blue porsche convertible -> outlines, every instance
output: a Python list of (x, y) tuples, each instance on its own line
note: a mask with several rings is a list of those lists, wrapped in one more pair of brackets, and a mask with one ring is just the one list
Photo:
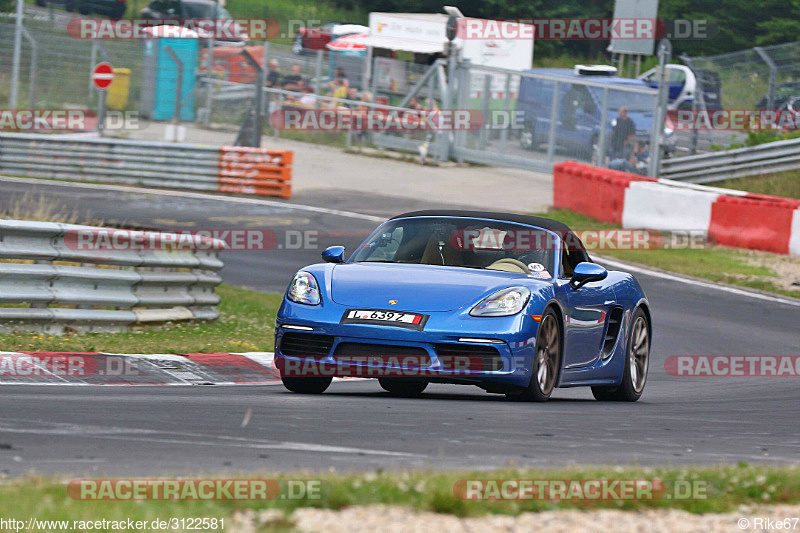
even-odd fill
[(647, 378), (652, 331), (650, 308), (642, 288), (630, 273), (609, 271), (592, 261), (578, 237), (565, 224), (544, 218), (513, 214), (447, 210), (407, 212), (380, 225), (347, 260), (342, 246), (332, 246), (323, 252), (324, 263), (307, 266), (294, 274), (276, 318), (275, 360), (285, 387), (294, 393), (324, 393), (334, 377), (375, 377), (386, 391), (399, 395), (419, 395), (429, 383), (468, 384), (518, 400), (546, 401), (556, 387), (590, 386), (596, 400), (635, 401), (641, 397)]

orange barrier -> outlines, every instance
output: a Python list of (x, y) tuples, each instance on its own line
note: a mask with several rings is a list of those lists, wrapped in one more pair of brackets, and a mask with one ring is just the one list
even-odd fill
[(608, 223), (621, 224), (625, 200), (625, 190), (632, 181), (658, 181), (652, 178), (570, 161), (554, 164), (554, 207), (568, 209)]
[(709, 234), (710, 239), (722, 245), (767, 251), (783, 254), (790, 254), (790, 239), (792, 235), (792, 220), (798, 203), (788, 199), (758, 195), (743, 197), (721, 195), (712, 206)]
[(224, 146), (220, 148), (217, 191), (222, 192), (263, 195), (291, 198), (291, 167), (293, 159), (293, 152), (289, 151), (249, 147)]

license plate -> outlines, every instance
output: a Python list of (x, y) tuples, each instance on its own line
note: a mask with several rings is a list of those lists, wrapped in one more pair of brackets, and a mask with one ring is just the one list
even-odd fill
[(423, 329), (429, 315), (390, 310), (360, 309), (348, 309), (342, 318), (341, 323), (356, 323), (367, 324), (372, 323), (376, 324), (415, 329)]

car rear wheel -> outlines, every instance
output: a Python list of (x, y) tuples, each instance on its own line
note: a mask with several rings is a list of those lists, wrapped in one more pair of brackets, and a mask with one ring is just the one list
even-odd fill
[(592, 387), (592, 392), (596, 400), (603, 401), (627, 401), (632, 402), (636, 401), (641, 397), (646, 382), (649, 365), (650, 341), (650, 329), (646, 315), (641, 309), (637, 309), (631, 319), (631, 331), (626, 349), (626, 360), (623, 371), (623, 378), (621, 384), (617, 387)]
[(283, 384), (289, 391), (302, 394), (321, 394), (328, 388), (332, 380), (332, 377), (281, 377)]
[(304, 51), (304, 47), (303, 36), (302, 34), (298, 32), (295, 37), (292, 46), (292, 52), (296, 55), (302, 55)]
[(388, 392), (396, 395), (405, 396), (417, 396), (423, 392), (429, 383), (425, 380), (409, 379), (379, 378), (379, 383), (382, 388)]
[(536, 352), (530, 384), (526, 387), (518, 391), (507, 393), (508, 398), (516, 400), (542, 402), (548, 400), (558, 381), (562, 355), (562, 345), (560, 328), (558, 319), (553, 309), (548, 309), (541, 318), (535, 346)]

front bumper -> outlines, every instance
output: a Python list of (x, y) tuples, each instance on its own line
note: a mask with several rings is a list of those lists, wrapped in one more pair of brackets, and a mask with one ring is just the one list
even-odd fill
[[(537, 323), (528, 315), (522, 313), (509, 317), (471, 317), (468, 309), (443, 312), (428, 312), (429, 317), (422, 331), (383, 325), (361, 324), (341, 324), (340, 320), (348, 308), (328, 301), (319, 306), (308, 306), (284, 300), (276, 318), (275, 362), (282, 375), (300, 376), (371, 377), (404, 377), (450, 383), (495, 384), (525, 386), (529, 383), (534, 358)], [(310, 338), (313, 353), (302, 353), (296, 340)], [(284, 338), (288, 333), (287, 342), (284, 350)]]

